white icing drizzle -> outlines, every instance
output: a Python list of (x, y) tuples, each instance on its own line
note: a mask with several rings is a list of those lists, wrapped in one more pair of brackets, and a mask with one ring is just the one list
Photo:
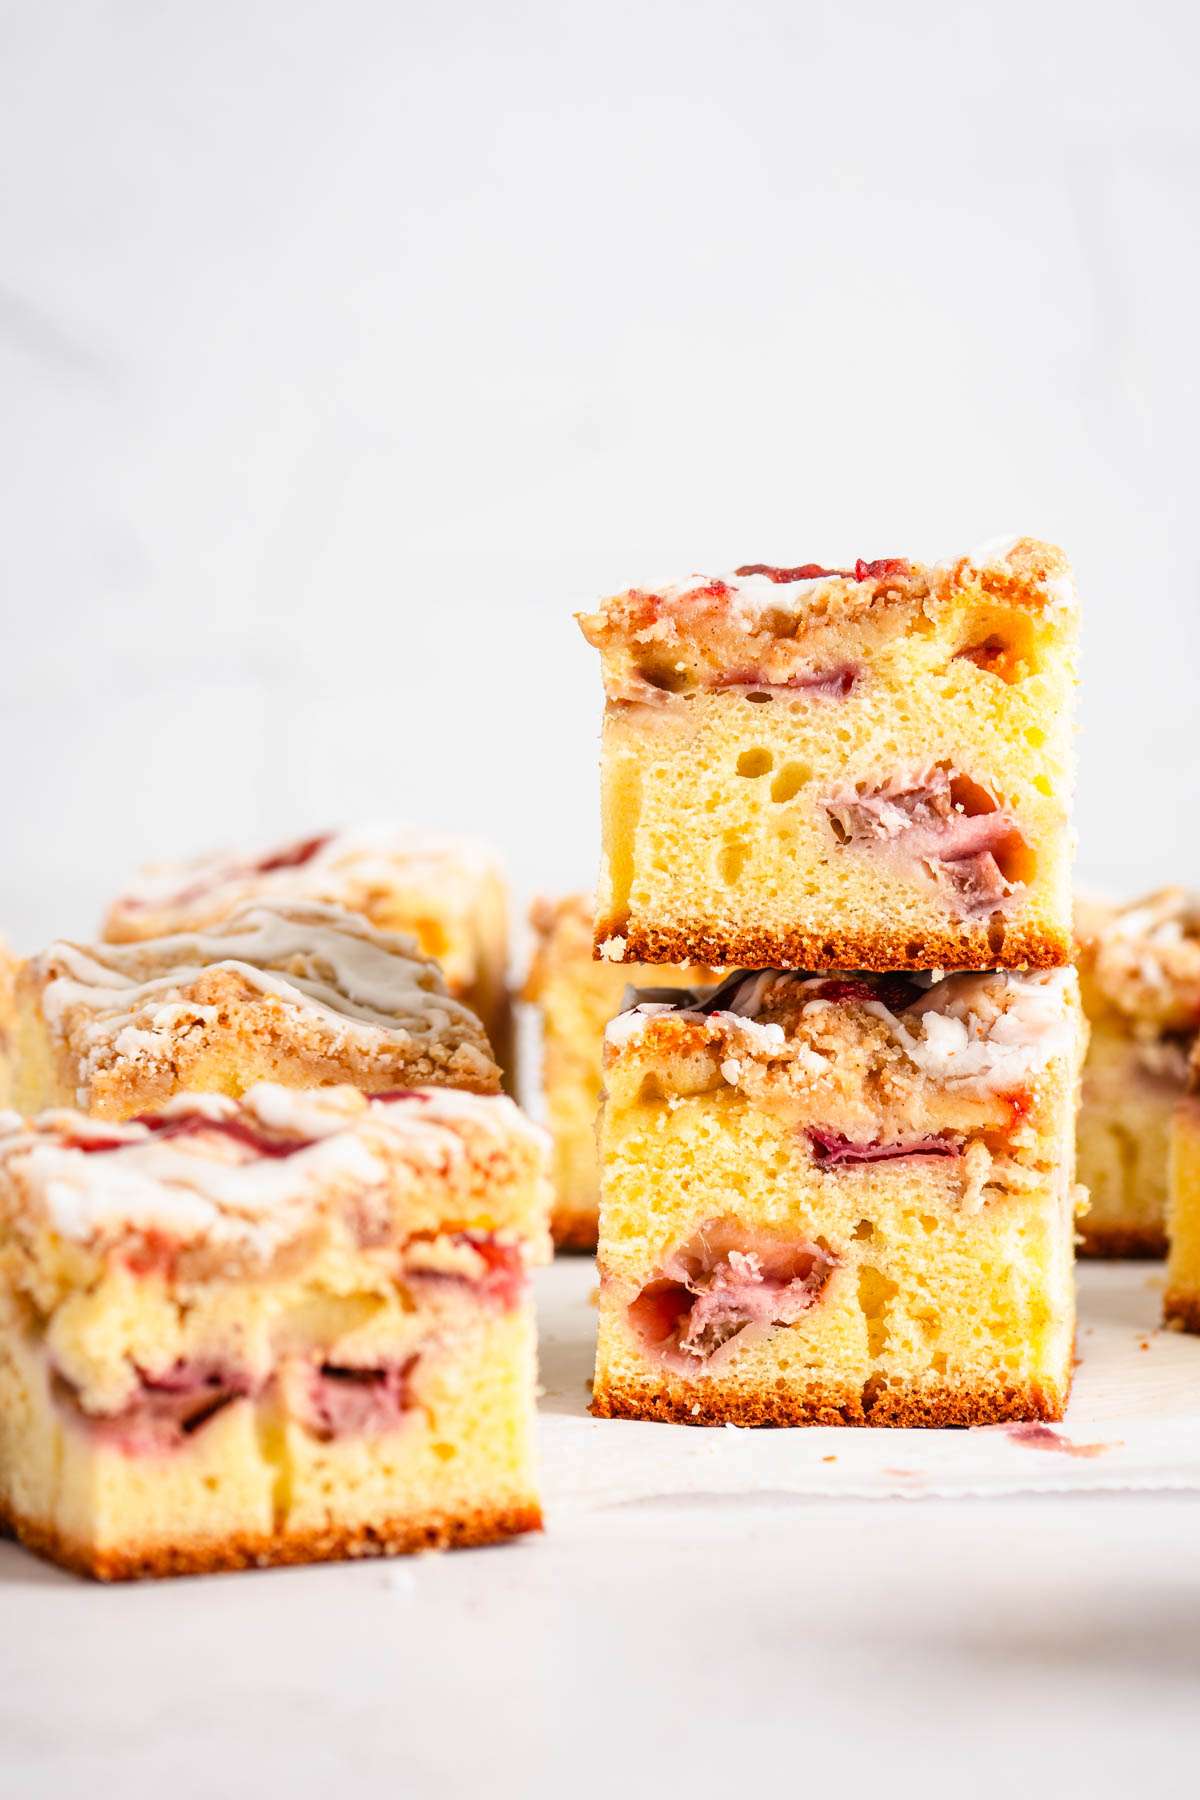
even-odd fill
[(716, 582), (722, 583), (729, 595), (725, 603), (735, 616), (742, 615), (748, 630), (765, 611), (800, 612), (807, 608), (815, 594), (822, 589), (837, 585), (854, 585), (854, 575), (825, 575), (793, 581), (778, 582), (762, 574), (741, 576), (731, 572), (716, 577), (696, 574), (684, 580), (670, 582), (645, 590), (661, 597), (668, 606), (674, 606)]
[(30, 963), (34, 973), (45, 978), (42, 1006), (50, 1028), (62, 1031), (67, 1015), (90, 1014), (84, 1037), (115, 1044), (120, 1055), (155, 1054), (182, 1020), (205, 1016), (206, 1009), (181, 999), (181, 992), (207, 972), (228, 969), (262, 993), (335, 1020), (341, 1031), (382, 1033), (399, 1041), (439, 1033), (452, 1026), (474, 1038), (480, 1029), (470, 1011), (448, 995), (437, 964), (421, 956), (411, 939), (377, 930), (359, 916), (317, 903), (244, 906), (205, 932), (185, 933), (126, 945), (57, 943)]
[[(878, 1005), (878, 1013), (912, 1062), (932, 1079), (951, 1085), (973, 1084), (998, 1090), (1030, 1078), (1053, 1060), (1069, 1055), (1078, 1039), (1078, 1014), (1071, 1002), (1078, 989), (1073, 968), (1023, 974), (955, 974), (946, 977), (900, 1017)], [(909, 1029), (915, 1019), (919, 1029)]]
[[(215, 1122), (239, 1121), (277, 1137), (313, 1140), (286, 1157), (273, 1157), (218, 1131), (176, 1137), (157, 1135), (141, 1124), (110, 1125), (71, 1111), (51, 1111), (28, 1123), (11, 1114), (0, 1115), (0, 1168), (41, 1206), (56, 1232), (77, 1242), (118, 1231), (155, 1230), (180, 1241), (205, 1241), (266, 1256), (297, 1235), (332, 1194), (377, 1190), (403, 1163), (419, 1176), (444, 1179), (469, 1157), (487, 1157), (517, 1143), (545, 1152), (545, 1135), (505, 1096), (480, 1096), (447, 1089), (414, 1089), (417, 1098), (371, 1099), (348, 1087), (300, 1093), (265, 1082), (252, 1088), (240, 1103), (222, 1096), (184, 1094), (160, 1110), (166, 1119), (200, 1115)], [(89, 1153), (75, 1146), (89, 1138), (121, 1146)]]

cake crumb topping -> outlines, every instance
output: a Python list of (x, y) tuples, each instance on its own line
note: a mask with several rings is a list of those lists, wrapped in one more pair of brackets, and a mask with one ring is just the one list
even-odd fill
[(334, 1209), (360, 1210), (381, 1194), (384, 1183), (429, 1181), (480, 1188), (486, 1172), (526, 1162), (538, 1173), (546, 1153), (546, 1135), (507, 1098), (430, 1087), (368, 1097), (350, 1086), (303, 1092), (261, 1082), (239, 1102), (219, 1095), (183, 1094), (141, 1119), (114, 1125), (65, 1108), (25, 1121), (12, 1113), (0, 1114), (0, 1217), (42, 1219), (63, 1238), (96, 1245), (150, 1232), (178, 1244), (203, 1243), (267, 1259)]
[(1057, 1057), (1070, 1053), (1077, 1039), (1076, 975), (1070, 968), (1027, 973), (930, 973), (906, 975), (827, 975), (798, 972), (756, 971), (735, 973), (716, 988), (668, 990), (629, 990), (627, 1007), (607, 1026), (606, 1043), (617, 1053), (665, 1015), (710, 1018), (745, 1045), (749, 1054), (767, 1058), (787, 1048), (801, 1058), (800, 1070), (818, 1078), (830, 1061), (801, 1040), (805, 1021), (831, 1009), (853, 1010), (879, 1020), (908, 1060), (928, 1078), (938, 1083), (1006, 1090), (1030, 1079)]
[(26, 978), (37, 986), (49, 1030), (77, 1050), (84, 1079), (114, 1059), (135, 1062), (169, 1058), (172, 1046), (191, 1024), (216, 1018), (221, 976), (310, 1017), (337, 1039), (362, 1041), (367, 1047), (451, 1041), (478, 1059), (481, 1073), (494, 1071), (483, 1030), (472, 1011), (449, 995), (438, 964), (421, 954), (412, 939), (378, 930), (361, 916), (319, 903), (245, 905), (208, 930), (125, 944), (82, 945), (60, 941), (26, 964)]

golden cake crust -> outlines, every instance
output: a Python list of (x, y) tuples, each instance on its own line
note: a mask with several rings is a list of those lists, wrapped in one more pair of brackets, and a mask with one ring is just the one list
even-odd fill
[(830, 1426), (912, 1428), (947, 1428), (1061, 1419), (1069, 1396), (1037, 1384), (926, 1388), (916, 1392), (893, 1392), (883, 1387), (865, 1405), (862, 1389), (819, 1382), (789, 1384), (786, 1392), (770, 1389), (748, 1390), (743, 1386), (724, 1387), (717, 1381), (685, 1381), (663, 1370), (652, 1385), (608, 1379), (594, 1391), (590, 1410), (596, 1417), (638, 1419), (701, 1426), (785, 1427)]
[(437, 1512), (382, 1521), (369, 1526), (337, 1527), (322, 1532), (290, 1533), (285, 1536), (229, 1536), (216, 1540), (185, 1541), (108, 1551), (68, 1538), (36, 1521), (15, 1517), (0, 1519), (0, 1527), (38, 1555), (73, 1572), (108, 1582), (384, 1557), (493, 1544), (544, 1528), (540, 1506), (532, 1497), (524, 1503), (452, 1513)]
[(1200, 1334), (1200, 1293), (1169, 1288), (1164, 1297), (1164, 1320), (1168, 1325), (1189, 1333)]
[(1081, 1257), (1110, 1260), (1161, 1260), (1167, 1255), (1168, 1241), (1166, 1230), (1152, 1226), (1130, 1227), (1113, 1224), (1091, 1225), (1086, 1215), (1079, 1222), (1078, 1229), (1082, 1242), (1078, 1248)]
[(595, 1196), (591, 1196), (583, 1206), (559, 1194), (552, 1217), (552, 1233), (556, 1249), (567, 1253), (594, 1254), (598, 1244), (598, 1212)]
[(593, 954), (598, 960), (652, 964), (698, 961), (729, 967), (889, 972), (899, 969), (1052, 969), (1071, 961), (1070, 933), (1056, 933), (1030, 925), (960, 925), (942, 934), (877, 931), (871, 939), (834, 934), (774, 933), (715, 930), (705, 921), (674, 929), (640, 928), (623, 921), (597, 919)]

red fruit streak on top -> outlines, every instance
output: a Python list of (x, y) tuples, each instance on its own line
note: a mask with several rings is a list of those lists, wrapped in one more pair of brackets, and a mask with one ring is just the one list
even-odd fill
[(262, 859), (253, 865), (253, 873), (268, 873), (278, 870), (300, 867), (312, 860), (331, 840), (331, 833), (323, 833), (280, 850)]
[[(229, 881), (301, 867), (313, 859), (332, 839), (332, 833), (323, 833), (273, 852), (253, 863), (229, 865), (208, 878), (191, 883), (170, 896), (163, 904), (174, 907), (188, 906)], [(121, 904), (132, 910), (141, 910), (160, 903), (133, 896), (126, 896)]]
[(853, 572), (849, 570), (828, 568), (815, 564), (806, 564), (790, 567), (754, 563), (740, 566), (734, 571), (738, 577), (763, 576), (777, 584), (824, 578), (849, 578)]
[(910, 566), (906, 559), (894, 558), (869, 561), (859, 558), (852, 569), (827, 568), (816, 564), (809, 564), (787, 567), (759, 563), (742, 565), (734, 571), (738, 577), (760, 575), (778, 584), (825, 578), (853, 579), (858, 582), (884, 579), (907, 574)]
[[(317, 1140), (302, 1138), (282, 1140), (265, 1136), (240, 1119), (217, 1120), (200, 1113), (169, 1116), (153, 1114), (138, 1115), (131, 1123), (142, 1124), (158, 1138), (170, 1138), (218, 1133), (253, 1150), (265, 1158), (285, 1158), (312, 1146)], [(64, 1146), (89, 1154), (137, 1147), (144, 1139), (98, 1136), (91, 1138), (71, 1138), (64, 1140)]]
[(894, 558), (871, 561), (857, 560), (853, 576), (857, 581), (876, 580), (907, 574), (910, 566), (907, 560), (902, 558)]
[(259, 1155), (269, 1158), (285, 1158), (312, 1146), (317, 1140), (298, 1137), (284, 1140), (268, 1137), (240, 1119), (214, 1120), (200, 1113), (167, 1117), (151, 1114), (139, 1116), (136, 1122), (144, 1124), (159, 1137), (171, 1138), (215, 1132), (256, 1151)]

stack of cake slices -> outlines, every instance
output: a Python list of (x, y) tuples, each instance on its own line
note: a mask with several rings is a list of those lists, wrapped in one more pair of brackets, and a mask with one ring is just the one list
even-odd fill
[(181, 1573), (488, 1542), (537, 1528), (533, 1265), (549, 1256), (547, 1142), (507, 1096), (480, 1009), (503, 1044), (507, 1031), (504, 889), (488, 859), (391, 831), (329, 834), (242, 858), (218, 857), (147, 873), (108, 911), (103, 942), (57, 942), (16, 970), (0, 956), (0, 1043), (13, 1051), (3, 1078), (17, 1111), (0, 1113), (0, 1524), (58, 1562), (101, 1577)]
[(604, 665), (603, 865), (595, 915), (595, 955), (615, 964), (714, 965), (732, 972), (716, 985), (633, 988), (606, 1033), (600, 1142), (600, 1323), (593, 1405), (596, 1414), (706, 1424), (960, 1425), (1060, 1418), (1070, 1389), (1074, 1324), (1075, 1128), (1086, 1032), (1072, 957), (1070, 865), (1077, 604), (1069, 565), (1059, 549), (1022, 537), (932, 567), (891, 559), (839, 569), (746, 564), (731, 575), (621, 593), (580, 621)]

